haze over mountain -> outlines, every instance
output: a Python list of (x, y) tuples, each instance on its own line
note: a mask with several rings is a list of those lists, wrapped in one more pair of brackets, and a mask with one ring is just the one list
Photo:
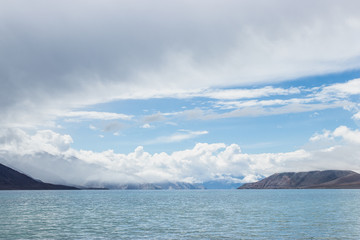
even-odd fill
[(130, 190), (174, 190), (195, 189), (204, 189), (204, 186), (200, 184), (193, 184), (181, 182), (162, 182), (158, 183), (146, 183), (138, 184), (140, 183), (119, 184), (106, 184), (103, 186), (109, 189)]
[(353, 171), (333, 170), (328, 170), (324, 171), (294, 172), (276, 173), (268, 177), (257, 182), (251, 183), (247, 183), (239, 187), (238, 189), (343, 189), (341, 188), (347, 189), (360, 188), (360, 174)]
[(28, 176), (8, 167), (4, 165), (0, 164), (0, 190), (74, 190), (78, 188), (62, 185), (58, 185), (47, 183), (41, 182), (43, 181), (36, 180)]
[[(26, 175), (4, 165), (0, 163), (0, 190), (74, 190), (79, 188), (63, 185), (52, 184), (43, 182), (39, 180), (36, 180)], [(191, 189), (204, 189), (204, 186), (200, 184), (193, 184), (181, 182), (162, 182), (160, 183), (146, 183), (112, 184), (104, 184), (92, 183), (89, 188), (81, 187), (81, 189), (110, 189), (133, 190), (168, 190)]]

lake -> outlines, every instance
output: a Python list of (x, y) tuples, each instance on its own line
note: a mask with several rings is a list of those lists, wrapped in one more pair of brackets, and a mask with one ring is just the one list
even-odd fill
[(79, 191), (0, 191), (0, 239), (15, 239), (360, 239), (360, 190), (176, 190), (143, 191), (139, 190), (83, 190)]

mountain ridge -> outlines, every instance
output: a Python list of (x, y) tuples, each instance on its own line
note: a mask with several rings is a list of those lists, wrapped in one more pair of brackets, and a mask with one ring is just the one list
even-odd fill
[(79, 188), (64, 185), (60, 185), (42, 182), (42, 181), (34, 179), (27, 175), (19, 172), (15, 170), (0, 163), (0, 190), (76, 190)]
[(347, 170), (326, 170), (322, 171), (296, 172), (290, 172), (276, 173), (257, 182), (244, 184), (237, 189), (342, 189), (340, 188), (349, 189), (360, 189), (360, 174), (353, 171)]

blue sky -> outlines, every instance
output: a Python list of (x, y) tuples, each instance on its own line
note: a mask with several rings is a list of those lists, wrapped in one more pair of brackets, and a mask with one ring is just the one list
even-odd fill
[(276, 172), (334, 169), (346, 169), (360, 171), (360, 44), (359, 1), (312, 1), (290, 2), (285, 0), (243, 1), (170, 1), (91, 1), (20, 1), (0, 2), (0, 151), (0, 162), (8, 165), (45, 181), (90, 186), (146, 182), (179, 181), (194, 183), (220, 179), (239, 182), (253, 181)]
[[(109, 148), (126, 153), (132, 152), (137, 146), (142, 145), (148, 152), (153, 153), (164, 151), (168, 153), (189, 148), (198, 142), (238, 144), (248, 153), (279, 152), (292, 151), (302, 146), (314, 133), (327, 129), (333, 129), (340, 125), (346, 125), (352, 128), (357, 128), (358, 121), (351, 118), (355, 111), (348, 111), (342, 106), (329, 106), (323, 109), (319, 106), (312, 110), (298, 112), (294, 109), (284, 113), (274, 111), (272, 115), (260, 114), (218, 118), (211, 119), (184, 116), (183, 112), (200, 110), (211, 111), (215, 114), (228, 113), (236, 108), (224, 109), (216, 106), (220, 100), (207, 97), (197, 97), (175, 98), (168, 97), (164, 98), (154, 98), (143, 100), (119, 100), (91, 106), (77, 111), (118, 113), (128, 115), (131, 119), (117, 119), (107, 120), (85, 119), (80, 120), (68, 118), (59, 119), (57, 123), (64, 128), (60, 131), (65, 134), (70, 134), (74, 140), (73, 148), (100, 151), (109, 150)], [(360, 71), (354, 70), (340, 73), (307, 77), (270, 85), (259, 85), (246, 88), (236, 87), (224, 89), (226, 90), (237, 89), (249, 91), (268, 87), (286, 89), (293, 89), (294, 93), (290, 94), (276, 94), (268, 96), (251, 97), (243, 99), (241, 95), (237, 96), (244, 102), (301, 99), (307, 99), (312, 92), (304, 91), (314, 88), (320, 88), (339, 83), (345, 83), (359, 76)], [(345, 99), (358, 102), (357, 96)], [(238, 99), (234, 98), (226, 102), (233, 102)], [(295, 89), (303, 89), (295, 92)]]

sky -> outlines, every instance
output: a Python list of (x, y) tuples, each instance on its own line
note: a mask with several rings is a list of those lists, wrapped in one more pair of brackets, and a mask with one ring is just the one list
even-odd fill
[(69, 1), (41, 0), (27, 1), (23, 0), (5, 1), (0, 0), (0, 162), (41, 180), (56, 183), (96, 186), (112, 184), (176, 181), (195, 183), (223, 179), (240, 183), (254, 181), (277, 172), (335, 169), (346, 169), (360, 172), (360, 43), (360, 2), (355, 0), (334, 1), (240, 0), (207, 0), (101, 1), (87, 0)]

